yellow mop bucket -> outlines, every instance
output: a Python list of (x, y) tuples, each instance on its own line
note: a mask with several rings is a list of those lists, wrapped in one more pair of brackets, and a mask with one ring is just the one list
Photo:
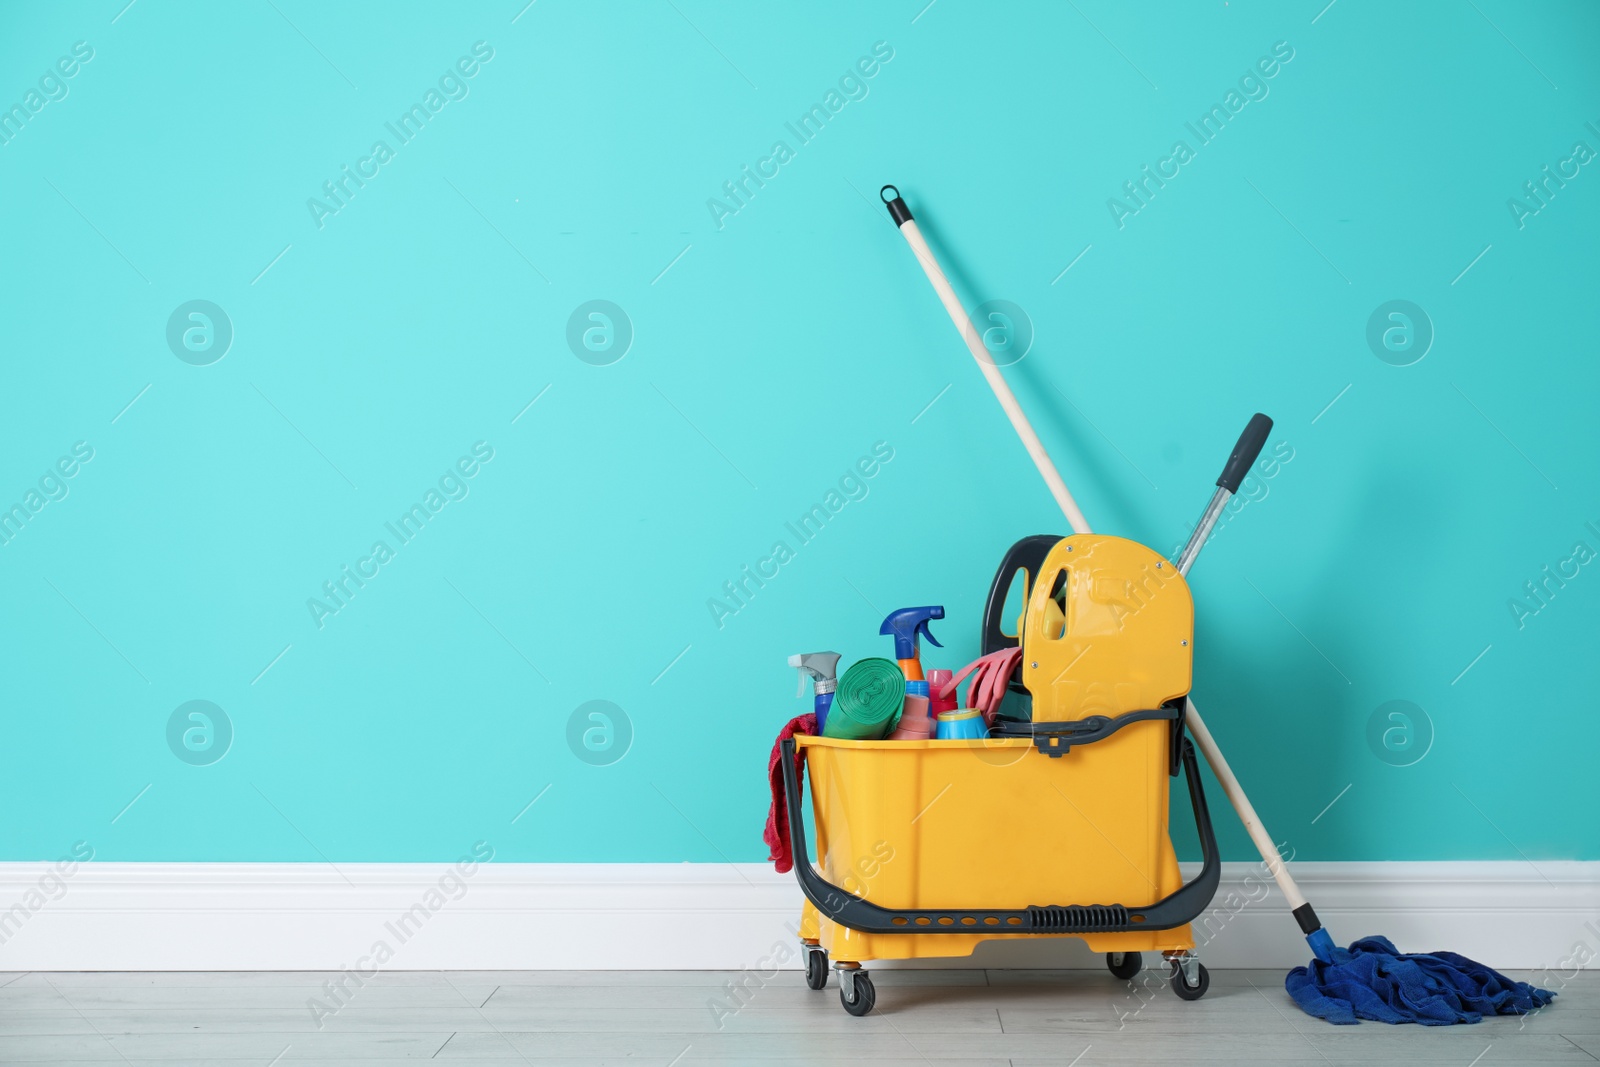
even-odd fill
[[(861, 963), (873, 960), (967, 956), (981, 940), (1075, 936), (1106, 956), (1113, 975), (1132, 977), (1145, 950), (1185, 956), (1194, 947), (1189, 922), (1210, 904), (1221, 864), (1191, 744), (1183, 735), (1184, 695), (1188, 689), (1192, 606), (1182, 578), (1139, 579), (1163, 560), (1131, 540), (1089, 535), (1060, 539), (1038, 563), (1026, 613), (1023, 670), (1034, 698), (1034, 718), (1052, 720), (1009, 724), (1020, 735), (976, 740), (860, 741), (802, 735), (783, 742), (782, 768), (796, 875), (807, 899), (800, 934), (807, 946), (808, 984), (821, 989), (830, 955), (841, 975), (841, 1000), (852, 1015), (870, 1012), (875, 996)], [(1168, 833), (1169, 782), (1183, 768), (1205, 861), (1198, 877), (1184, 884)], [(808, 762), (820, 870), (809, 859), (794, 757), (799, 752)]]
[[(964, 956), (981, 940), (1042, 934), (1080, 936), (1097, 952), (1191, 948), (1188, 922), (1210, 901), (1218, 860), (1204, 799), (1187, 742), (1182, 757), (1204, 851), (1205, 867), (1186, 897), (1172, 845), (1168, 833), (1168, 723), (1133, 724), (1091, 748), (1077, 746), (1060, 758), (1045, 756), (1030, 739), (855, 741), (803, 736), (785, 744), (805, 748), (812, 790), (822, 874), (806, 879), (808, 855), (798, 803), (789, 806), (795, 862), (819, 925), (801, 936), (819, 939), (835, 959), (846, 961)], [(1181, 906), (1189, 895), (1201, 901), (1192, 911)], [(851, 895), (868, 907), (849, 907)], [(1062, 899), (1087, 903), (1049, 906)]]
[[(1170, 723), (1146, 721), (1054, 758), (1025, 738), (960, 741), (853, 741), (803, 736), (783, 742), (783, 770), (795, 870), (807, 900), (799, 934), (818, 949), (808, 954), (808, 970), (820, 967), (825, 982), (827, 955), (843, 966), (840, 980), (864, 985), (848, 966), (874, 960), (967, 956), (983, 940), (1042, 936), (1082, 938), (1092, 950), (1118, 956), (1145, 951), (1185, 951), (1194, 947), (1189, 922), (1210, 904), (1220, 873), (1220, 861), (1192, 748), (1184, 739), (1181, 757), (1203, 850), (1204, 866), (1194, 881), (1183, 883), (1167, 830), (1168, 754), (1174, 732)], [(820, 871), (810, 861), (793, 758), (797, 744), (805, 751), (812, 790)], [(866, 994), (844, 1004), (854, 1015), (870, 1011), (872, 994)], [(1109, 959), (1115, 974), (1124, 960)]]

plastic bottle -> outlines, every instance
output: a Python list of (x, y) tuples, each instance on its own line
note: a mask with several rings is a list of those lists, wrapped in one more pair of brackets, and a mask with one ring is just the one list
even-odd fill
[(837, 684), (837, 665), (840, 658), (840, 653), (830, 651), (791, 655), (788, 659), (788, 665), (800, 669), (800, 685), (796, 696), (803, 695), (807, 674), (813, 679), (814, 691), (814, 712), (816, 716), (816, 730), (818, 735), (822, 735), (828, 713), (832, 705)]
[(931, 633), (928, 627), (929, 619), (944, 619), (944, 608), (940, 606), (924, 606), (898, 609), (887, 616), (880, 627), (880, 635), (892, 635), (895, 640), (896, 659), (908, 682), (924, 680), (919, 651), (918, 638), (924, 637), (937, 647), (943, 647)]

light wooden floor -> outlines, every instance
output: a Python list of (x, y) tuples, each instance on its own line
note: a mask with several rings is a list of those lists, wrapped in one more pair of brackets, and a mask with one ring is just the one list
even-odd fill
[(1445, 1064), (1468, 1067), (1502, 1064), (1588, 1064), (1600, 1061), (1600, 972), (1585, 972), (1566, 985), (1554, 1005), (1528, 1020), (1500, 1019), (1450, 1028), (1328, 1025), (1299, 1013), (1283, 992), (1281, 972), (1214, 971), (1209, 995), (1197, 1003), (1183, 1003), (1158, 979), (1146, 991), (1097, 971), (894, 971), (874, 970), (878, 1011), (864, 1020), (847, 1016), (839, 1005), (836, 978), (821, 992), (808, 991), (799, 972), (785, 970), (766, 983), (750, 978), (743, 1005), (733, 1012), (724, 987), (740, 975), (710, 972), (388, 972), (369, 982), (319, 1028), (307, 1003), (334, 974), (298, 972), (0, 974), (0, 1064), (125, 1063), (302, 1065), (355, 1063), (364, 1067), (428, 1060), (490, 1065), (703, 1064), (844, 1064), (949, 1067), (1126, 1064)]

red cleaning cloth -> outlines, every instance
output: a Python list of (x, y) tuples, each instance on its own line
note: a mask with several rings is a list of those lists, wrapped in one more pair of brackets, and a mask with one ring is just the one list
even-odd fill
[[(814, 736), (817, 732), (815, 713), (807, 713), (791, 720), (783, 727), (774, 743), (769, 760), (768, 774), (771, 800), (763, 837), (770, 849), (769, 856), (779, 874), (788, 873), (793, 867), (792, 846), (790, 841), (787, 806), (785, 801), (781, 765), (781, 743), (798, 734)], [(804, 749), (796, 751), (795, 766), (801, 794), (804, 788)]]

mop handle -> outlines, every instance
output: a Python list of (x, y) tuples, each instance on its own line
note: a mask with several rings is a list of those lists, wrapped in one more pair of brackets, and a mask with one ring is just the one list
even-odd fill
[(1031, 426), (1014, 395), (984, 345), (978, 332), (947, 279), (895, 187), (885, 185), (880, 193), (941, 301), (1048, 487), (1075, 533), (1090, 533), (1089, 524), (1053, 464), (1038, 436)]
[(1203, 514), (1175, 561), (1179, 573), (1186, 576), (1195, 558), (1208, 539), (1229, 499), (1237, 492), (1243, 479), (1256, 460), (1272, 428), (1272, 420), (1263, 414), (1258, 413), (1253, 416), (1231, 454), (1222, 474), (1216, 482), (1216, 489)]
[(1214, 773), (1261, 856), (1263, 863), (1275, 879), (1291, 910), (1296, 911), (1307, 904), (1307, 900), (1288, 871), (1278, 849), (1192, 701), (1188, 700), (1186, 723), (1191, 734)]
[[(887, 185), (879, 192), (889, 211), (964, 340), (1074, 532), (1090, 533), (1090, 527), (992, 358), (913, 219), (910, 210), (893, 185)], [(1307, 901), (1290, 875), (1274, 843), (1191, 700), (1185, 713), (1189, 730), (1198, 745), (1292, 909), (1299, 909)]]

